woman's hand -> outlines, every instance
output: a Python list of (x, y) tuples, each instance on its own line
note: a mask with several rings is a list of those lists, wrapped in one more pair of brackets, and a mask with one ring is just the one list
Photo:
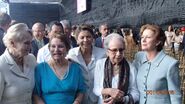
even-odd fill
[(34, 103), (35, 104), (45, 104), (43, 100), (38, 96), (37, 95), (33, 95)]
[(76, 100), (72, 103), (75, 104), (79, 104), (81, 103), (77, 100)]
[(113, 101), (112, 97), (110, 97), (108, 98), (103, 99), (103, 104), (113, 104), (114, 99)]
[(103, 97), (105, 95), (106, 96), (107, 95), (111, 96), (111, 99), (115, 100), (113, 101), (118, 101), (122, 100), (122, 99), (124, 96), (124, 92), (118, 89), (114, 88), (105, 88), (107, 89), (103, 89), (102, 92)]
[(116, 100), (116, 101), (121, 99), (122, 97), (123, 99), (124, 93), (124, 92), (120, 90), (115, 88), (111, 88), (110, 93), (110, 97), (111, 95), (112, 99)]

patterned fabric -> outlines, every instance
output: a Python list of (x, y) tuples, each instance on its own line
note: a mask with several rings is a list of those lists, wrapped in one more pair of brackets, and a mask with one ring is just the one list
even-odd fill
[[(118, 89), (124, 92), (125, 94), (124, 96), (128, 95), (129, 97), (129, 104), (134, 104), (134, 101), (131, 95), (129, 94), (128, 93), (129, 80), (130, 68), (128, 62), (123, 58), (124, 59), (120, 62), (121, 68), (121, 70), (119, 70), (119, 78), (118, 85)], [(107, 58), (105, 62), (105, 66), (104, 75), (105, 75), (103, 85), (104, 88), (112, 88), (112, 84), (113, 72), (113, 66), (109, 58)], [(124, 104), (124, 102), (122, 101), (118, 101), (120, 102), (116, 102), (113, 104)], [(104, 96), (105, 98), (110, 96)]]

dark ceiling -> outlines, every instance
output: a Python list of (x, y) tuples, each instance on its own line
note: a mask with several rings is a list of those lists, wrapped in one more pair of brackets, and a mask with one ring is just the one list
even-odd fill
[[(40, 3), (47, 3), (58, 2), (62, 2), (62, 0), (9, 0), (10, 3), (29, 3), (33, 2)], [(4, 0), (2, 1), (6, 1), (8, 0)]]

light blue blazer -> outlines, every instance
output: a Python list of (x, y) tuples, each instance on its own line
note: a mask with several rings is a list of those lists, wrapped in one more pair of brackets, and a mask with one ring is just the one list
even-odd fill
[(182, 104), (182, 100), (180, 88), (180, 84), (179, 69), (178, 65), (179, 65), (178, 61), (171, 57), (165, 54), (164, 51), (160, 51), (157, 55), (152, 61), (148, 61), (146, 57), (146, 53), (144, 52), (138, 52), (135, 57), (135, 59), (133, 62), (133, 63), (138, 71), (137, 78), (137, 82), (138, 88), (140, 95), (140, 99), (139, 104)]

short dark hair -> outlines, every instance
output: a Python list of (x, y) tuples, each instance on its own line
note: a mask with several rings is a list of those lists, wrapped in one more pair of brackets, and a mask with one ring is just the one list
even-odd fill
[(101, 23), (99, 26), (99, 32), (101, 30), (102, 26), (107, 26), (108, 28), (108, 23)]
[(4, 26), (11, 23), (11, 17), (6, 13), (0, 12), (0, 26)]
[(165, 34), (161, 27), (157, 26), (159, 25), (149, 24), (145, 24), (147, 25), (143, 25), (140, 30), (140, 33), (141, 37), (142, 35), (144, 31), (144, 30), (148, 29), (152, 31), (153, 31), (156, 36), (156, 39), (160, 41), (160, 43), (157, 47), (157, 51), (161, 51), (163, 48), (166, 38)]
[(75, 35), (77, 39), (79, 34), (81, 31), (87, 31), (91, 33), (92, 37), (94, 37), (94, 33), (93, 30), (90, 25), (86, 24), (83, 24), (78, 27), (77, 28), (75, 32)]
[(53, 25), (60, 26), (62, 29), (63, 32), (63, 27), (61, 23), (57, 21), (51, 21), (49, 24), (48, 28), (48, 32), (50, 32), (52, 28)]

